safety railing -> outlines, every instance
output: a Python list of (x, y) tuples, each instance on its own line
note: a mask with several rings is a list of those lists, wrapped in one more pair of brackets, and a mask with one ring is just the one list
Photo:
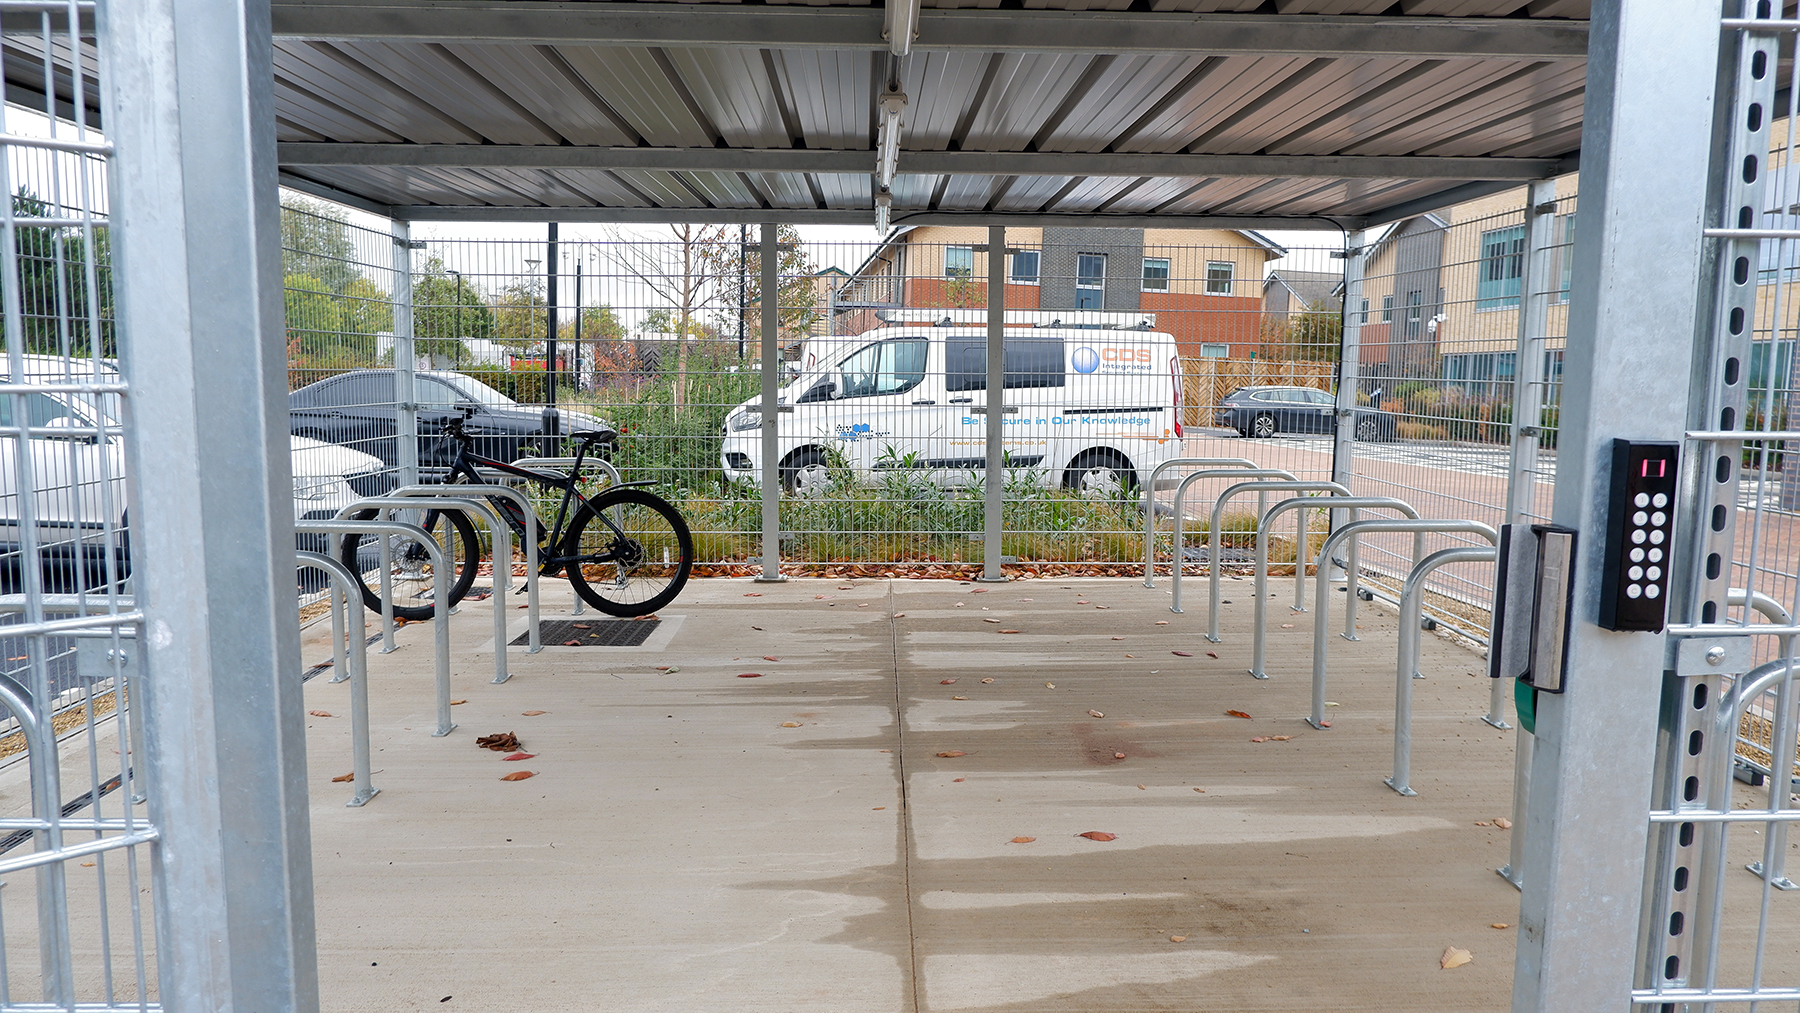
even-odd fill
[[(528, 498), (514, 488), (497, 484), (471, 485), (409, 485), (395, 489), (389, 495), (396, 498), (433, 498), (445, 501), (474, 502), (470, 496), (496, 496), (510, 500), (518, 506), (525, 525), (524, 549), (528, 618), (528, 653), (535, 654), (542, 650), (539, 626), (540, 602), (539, 595), (538, 540), (544, 536), (536, 514)], [(503, 620), (505, 598), (501, 593), (502, 581), (510, 589), (512, 558), (509, 529), (492, 504), (481, 507), (481, 514), (489, 519), (495, 540), (493, 573), (496, 615)], [(495, 648), (497, 656), (505, 654), (503, 627)], [(503, 578), (500, 547), (503, 539), (508, 545)], [(496, 683), (507, 681), (497, 673)]]
[[(1348, 509), (1350, 523), (1355, 523), (1360, 509), (1393, 509), (1410, 519), (1418, 519), (1418, 512), (1403, 500), (1391, 497), (1298, 497), (1280, 502), (1267, 510), (1259, 522), (1255, 561), (1255, 614), (1252, 628), (1253, 658), (1250, 674), (1257, 679), (1268, 679), (1265, 669), (1266, 643), (1268, 545), (1265, 532), (1271, 530), (1275, 517), (1286, 510), (1316, 507), (1324, 509)], [(1346, 614), (1344, 638), (1353, 641), (1360, 639), (1355, 634), (1358, 569), (1356, 536), (1349, 537), (1349, 564), (1346, 568)], [(1419, 535), (1415, 539), (1414, 555), (1419, 556)], [(1330, 557), (1320, 554), (1321, 566)]]
[[(1250, 481), (1229, 486), (1216, 497), (1209, 521), (1215, 547), (1219, 542), (1224, 510), (1228, 501), (1241, 492), (1257, 491), (1259, 507), (1256, 519), (1257, 527), (1254, 541), (1266, 572), (1266, 553), (1267, 493), (1279, 492), (1325, 491), (1350, 496), (1350, 490), (1339, 483), (1325, 481), (1295, 482)], [(1222, 642), (1219, 629), (1219, 616), (1221, 597), (1222, 552), (1216, 547), (1209, 554), (1209, 599), (1207, 640), (1216, 643)], [(1295, 509), (1297, 517), (1295, 575), (1296, 611), (1302, 611), (1300, 600), (1305, 577), (1306, 561), (1307, 522), (1305, 509)], [(1263, 587), (1258, 583), (1258, 603), (1260, 607)]]
[[(1279, 479), (1297, 482), (1295, 474), (1279, 469), (1253, 468), (1226, 468), (1197, 471), (1183, 477), (1175, 492), (1173, 500), (1173, 546), (1175, 562), (1172, 568), (1172, 599), (1170, 610), (1175, 613), (1182, 613), (1182, 573), (1185, 568), (1184, 551), (1184, 502), (1187, 491), (1197, 481), (1214, 478)], [(1209, 538), (1209, 559), (1216, 563), (1221, 551), (1222, 540), (1215, 524)], [(1259, 498), (1258, 515), (1266, 505), (1266, 496)]]
[[(1407, 518), (1361, 520), (1344, 526), (1331, 534), (1320, 549), (1320, 558), (1331, 558), (1331, 552), (1348, 539), (1364, 533), (1479, 534), (1493, 544), (1498, 544), (1498, 533), (1489, 525), (1469, 520)], [(1328, 582), (1319, 581), (1315, 583), (1315, 600), (1312, 707), (1308, 722), (1321, 730), (1330, 726), (1324, 719), (1328, 630)], [(1420, 561), (1416, 559), (1411, 562), (1415, 568)]]
[[(1257, 463), (1245, 458), (1208, 458), (1191, 457), (1170, 459), (1153, 468), (1149, 481), (1145, 484), (1144, 501), (1145, 523), (1145, 549), (1144, 586), (1148, 588), (1154, 587), (1155, 522), (1156, 518), (1155, 493), (1162, 485), (1162, 475), (1171, 470), (1184, 467), (1241, 469), (1253, 469), (1259, 467)], [(1179, 546), (1175, 547), (1175, 565), (1178, 570), (1181, 564)]]
[[(351, 698), (350, 713), (353, 765), (352, 777), (353, 793), (346, 807), (361, 807), (380, 793), (371, 783), (371, 758), (368, 702), (366, 638), (357, 631), (350, 639), (348, 665)], [(295, 553), (298, 566), (318, 569), (327, 574), (334, 586), (340, 588), (346, 597), (354, 599), (355, 605), (347, 614), (360, 620), (366, 610), (361, 598), (357, 577), (339, 561), (323, 553), (301, 550)], [(361, 629), (359, 624), (352, 624), (352, 631)]]
[(1411, 719), (1412, 713), (1412, 681), (1423, 676), (1419, 673), (1423, 599), (1427, 581), (1432, 573), (1444, 565), (1461, 562), (1492, 562), (1498, 557), (1495, 548), (1458, 547), (1438, 551), (1416, 562), (1404, 583), (1401, 598), (1399, 622), (1394, 739), (1394, 764), (1392, 776), (1384, 782), (1402, 796), (1414, 796), (1418, 793), (1410, 787)]

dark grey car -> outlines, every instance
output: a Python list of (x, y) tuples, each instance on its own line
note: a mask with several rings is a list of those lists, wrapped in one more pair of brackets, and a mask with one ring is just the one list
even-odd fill
[[(439, 433), (446, 419), (466, 417), (465, 430), (476, 437), (475, 453), (503, 461), (558, 451), (546, 429), (565, 435), (582, 432), (613, 432), (611, 425), (587, 413), (559, 408), (553, 418), (541, 407), (520, 404), (464, 373), (436, 370), (415, 372), (415, 401), (418, 405), (419, 462), (423, 465), (447, 465), (449, 460), (439, 460)], [(350, 447), (374, 455), (390, 466), (397, 464), (397, 413), (394, 395), (395, 371), (387, 368), (346, 371), (290, 393), (290, 432)], [(601, 446), (609, 448), (613, 441), (609, 439)]]
[[(1215, 416), (1217, 424), (1237, 430), (1241, 436), (1263, 438), (1284, 434), (1336, 434), (1335, 396), (1317, 388), (1285, 386), (1254, 386), (1238, 388), (1220, 402)], [(1369, 442), (1395, 439), (1396, 419), (1392, 414), (1375, 409), (1358, 407), (1354, 411), (1356, 439)]]

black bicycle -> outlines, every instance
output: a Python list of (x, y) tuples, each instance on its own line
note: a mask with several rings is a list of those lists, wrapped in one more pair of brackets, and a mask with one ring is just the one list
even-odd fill
[[(447, 484), (486, 484), (476, 469), (493, 469), (562, 493), (552, 525), (533, 514), (528, 520), (517, 503), (507, 497), (489, 496), (486, 500), (512, 531), (516, 547), (528, 537), (536, 538), (540, 576), (565, 575), (582, 599), (601, 612), (624, 617), (647, 615), (666, 606), (678, 595), (689, 576), (693, 559), (692, 538), (686, 522), (672, 504), (640, 487), (651, 482), (630, 482), (609, 486), (591, 499), (581, 492), (582, 467), (594, 442), (608, 434), (583, 433), (570, 437), (578, 442), (573, 466), (567, 474), (535, 471), (473, 453), (474, 438), (465, 432), (462, 418), (446, 421), (442, 436), (452, 461)], [(390, 535), (388, 579), (395, 617), (412, 621), (434, 616), (434, 578), (428, 553), (414, 541)], [(452, 607), (465, 596), (476, 577), (480, 548), (472, 521), (460, 510), (426, 508), (421, 525), (437, 541), (447, 560), (457, 561), (449, 592)], [(344, 538), (342, 561), (361, 577), (365, 604), (377, 612), (381, 607), (380, 535)], [(371, 519), (377, 511), (364, 509), (350, 519)]]

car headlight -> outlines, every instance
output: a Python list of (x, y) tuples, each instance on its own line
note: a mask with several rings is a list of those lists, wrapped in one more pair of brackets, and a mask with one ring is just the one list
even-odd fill
[(735, 432), (762, 428), (762, 418), (760, 413), (746, 412), (733, 418), (730, 422), (730, 429)]
[(342, 479), (336, 476), (296, 475), (293, 478), (293, 493), (296, 500), (323, 500), (333, 495)]

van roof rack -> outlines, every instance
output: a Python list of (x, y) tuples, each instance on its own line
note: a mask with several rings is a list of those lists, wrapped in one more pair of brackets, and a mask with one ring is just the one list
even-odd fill
[[(1040, 310), (1006, 310), (1003, 315), (1004, 326), (1015, 327), (1150, 331), (1154, 329), (1156, 320), (1154, 313), (1077, 310), (1048, 311)], [(988, 315), (985, 309), (900, 308), (877, 310), (876, 317), (887, 324), (915, 324), (941, 327), (986, 325)]]

